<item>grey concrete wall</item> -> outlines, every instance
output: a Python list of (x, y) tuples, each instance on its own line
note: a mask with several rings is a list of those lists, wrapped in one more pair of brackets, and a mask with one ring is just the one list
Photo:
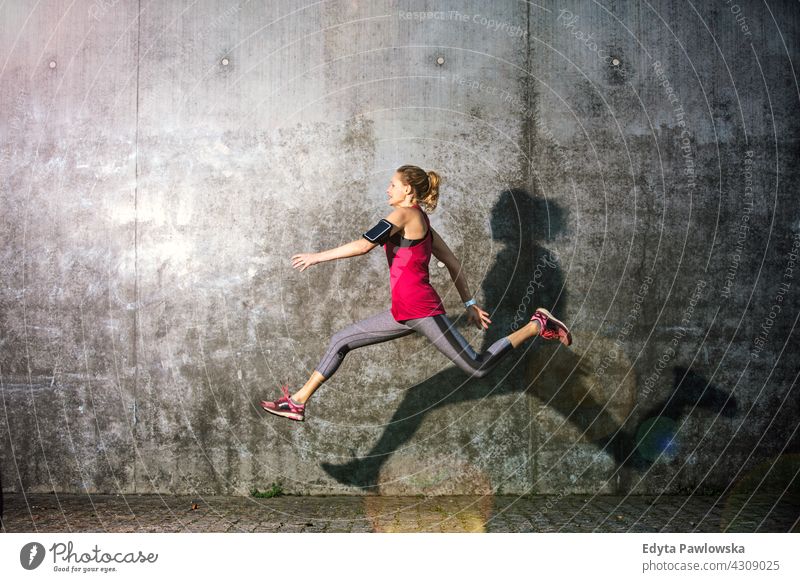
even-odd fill
[[(277, 481), (292, 493), (507, 493), (720, 492), (797, 489), (798, 267), (793, 267), (800, 221), (797, 199), (798, 12), (792, 3), (574, 2), (201, 2), (88, 0), (73, 2), (5, 2), (0, 9), (1, 252), (0, 321), (0, 474), (6, 491), (247, 493)], [(418, 336), (351, 351), (339, 371), (312, 398), (304, 425), (266, 416), (257, 403), (278, 395), (280, 384), (302, 385), (336, 330), (389, 306), (388, 271), (382, 251), (295, 271), (290, 255), (328, 249), (355, 239), (388, 211), (384, 191), (393, 170), (408, 162), (443, 175), (440, 206), (430, 219), (466, 268), (470, 285), (494, 321), (486, 334), (466, 327), (458, 294), (444, 269), (432, 260), (431, 277), (458, 327), (481, 350), (528, 319), (536, 305), (545, 305), (573, 327), (575, 343), (569, 350), (535, 340), (518, 349), (488, 377), (472, 380)]]

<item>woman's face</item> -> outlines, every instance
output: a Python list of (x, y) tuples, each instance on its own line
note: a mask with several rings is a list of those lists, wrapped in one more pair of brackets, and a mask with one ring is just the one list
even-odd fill
[(388, 201), (389, 205), (396, 206), (404, 201), (406, 197), (411, 191), (411, 187), (402, 183), (400, 172), (395, 172), (391, 180), (387, 189)]

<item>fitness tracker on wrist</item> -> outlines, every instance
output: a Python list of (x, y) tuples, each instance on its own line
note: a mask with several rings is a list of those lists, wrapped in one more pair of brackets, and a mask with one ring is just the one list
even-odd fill
[(465, 307), (465, 308), (469, 308), (471, 306), (476, 304), (478, 302), (473, 298), (464, 303)]

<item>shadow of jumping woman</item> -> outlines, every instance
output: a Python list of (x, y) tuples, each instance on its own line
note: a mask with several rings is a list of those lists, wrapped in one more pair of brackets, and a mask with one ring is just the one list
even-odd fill
[[(670, 394), (636, 415), (636, 404), (620, 415), (594, 390), (591, 371), (580, 355), (554, 342), (545, 345), (537, 337), (508, 354), (485, 378), (471, 377), (456, 366), (449, 367), (409, 389), (378, 440), (366, 455), (341, 464), (322, 462), (321, 467), (340, 484), (358, 487), (369, 492), (378, 492), (382, 469), (395, 453), (407, 446), (429, 414), (440, 408), (470, 402), (479, 403), (488, 397), (518, 394), (524, 403), (531, 396), (543, 407), (556, 412), (581, 433), (581, 438), (609, 455), (622, 473), (621, 487), (625, 489), (635, 471), (646, 470), (657, 457), (655, 450), (666, 450), (665, 435), (689, 409), (705, 409), (731, 417), (736, 411), (736, 399), (706, 381), (701, 375), (682, 367), (676, 367)], [(540, 305), (561, 316), (567, 310), (563, 272), (557, 257), (546, 248), (546, 243), (566, 230), (565, 212), (559, 205), (532, 196), (520, 188), (502, 192), (492, 210), (491, 219), (492, 236), (500, 250), (481, 286), (487, 306), (492, 306), (492, 322), (483, 338), (481, 351), (525, 323), (534, 306)], [(533, 490), (536, 477), (528, 472), (529, 486)], [(635, 397), (635, 380), (629, 390), (631, 399)], [(454, 323), (463, 326), (465, 317), (458, 317)], [(536, 422), (530, 414), (527, 422)]]

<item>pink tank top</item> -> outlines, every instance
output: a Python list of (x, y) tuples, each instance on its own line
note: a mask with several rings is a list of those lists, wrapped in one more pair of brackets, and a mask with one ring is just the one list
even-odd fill
[(429, 263), (432, 252), (432, 233), (427, 215), (416, 203), (413, 207), (420, 209), (427, 226), (427, 232), (422, 241), (412, 246), (403, 246), (403, 241), (410, 242), (397, 233), (386, 242), (384, 246), (390, 270), (390, 280), (392, 304), (391, 313), (396, 321), (401, 322), (406, 320), (446, 313), (441, 300), (429, 281)]

